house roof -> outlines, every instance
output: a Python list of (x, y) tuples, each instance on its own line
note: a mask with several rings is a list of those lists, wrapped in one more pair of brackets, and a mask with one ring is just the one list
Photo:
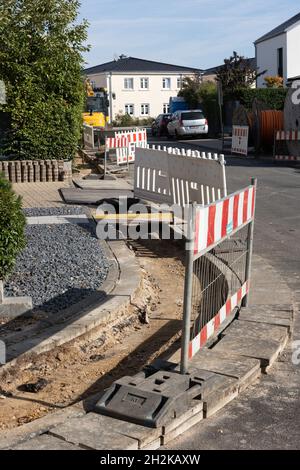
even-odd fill
[(293, 77), (289, 77), (288, 80), (289, 83), (293, 83), (292, 82), (300, 80), (300, 75)]
[[(221, 65), (207, 69), (204, 72), (204, 76), (216, 75), (221, 68), (222, 68), (224, 64), (222, 65)], [(248, 63), (248, 65), (256, 69), (256, 58), (250, 58), (246, 59)]]
[(85, 69), (84, 72), (86, 74), (93, 74), (107, 72), (123, 73), (124, 72), (162, 72), (195, 73), (202, 71), (199, 69), (188, 67), (174, 65), (158, 62), (131, 57), (122, 57), (122, 55), (119, 59), (109, 62)]
[(288, 29), (297, 23), (300, 22), (300, 13), (299, 13), (294, 16), (280, 25), (275, 28), (268, 33), (256, 40), (254, 44), (257, 44), (264, 41), (285, 33)]

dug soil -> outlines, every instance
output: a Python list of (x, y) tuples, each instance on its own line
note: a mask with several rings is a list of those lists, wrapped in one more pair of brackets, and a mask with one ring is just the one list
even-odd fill
[(100, 331), (95, 338), (59, 348), (50, 353), (39, 356), (21, 367), (17, 367), (9, 374), (0, 379), (0, 429), (14, 428), (50, 413), (69, 406), (107, 388), (115, 380), (125, 375), (133, 375), (156, 358), (177, 349), (181, 326), (184, 274), (183, 249), (173, 241), (150, 240), (132, 244), (130, 248), (135, 251), (143, 273), (143, 285), (139, 295), (131, 305), (121, 321)]

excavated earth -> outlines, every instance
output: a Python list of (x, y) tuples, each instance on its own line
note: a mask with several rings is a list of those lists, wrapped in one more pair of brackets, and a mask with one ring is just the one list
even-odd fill
[[(135, 252), (140, 264), (143, 275), (142, 287), (120, 322), (104, 326), (93, 338), (74, 342), (34, 358), (24, 365), (15, 367), (8, 373), (0, 373), (0, 429), (13, 428), (75, 403), (106, 388), (119, 377), (133, 374), (168, 350), (172, 351), (176, 347), (174, 343), (178, 340), (181, 326), (184, 272), (183, 260), (184, 250), (174, 242), (154, 240), (135, 243), (131, 247)], [(39, 380), (42, 386), (36, 393), (28, 390), (28, 384), (36, 384)]]

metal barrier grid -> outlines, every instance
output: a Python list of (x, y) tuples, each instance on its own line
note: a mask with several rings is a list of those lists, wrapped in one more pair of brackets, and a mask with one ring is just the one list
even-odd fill
[[(192, 324), (190, 341), (189, 358), (193, 357), (200, 349), (215, 331), (221, 322), (221, 318), (217, 318), (214, 322), (210, 323), (216, 317), (216, 312), (220, 312), (223, 307), (222, 318), (222, 323), (232, 310), (231, 303), (227, 303), (240, 289), (246, 283), (246, 262), (248, 254), (247, 241), (247, 227), (245, 227), (230, 239), (223, 242), (206, 254), (197, 259), (193, 264), (192, 306), (191, 317)], [(239, 303), (241, 299), (237, 296), (236, 301)]]
[(186, 264), (182, 342), (181, 372), (186, 374), (188, 367), (188, 362), (206, 343), (216, 332), (220, 326), (242, 302), (245, 307), (248, 301), (250, 282), (255, 207), (256, 191), (256, 180), (252, 180), (252, 185), (217, 202), (203, 207), (193, 204), (189, 223), (188, 246)]

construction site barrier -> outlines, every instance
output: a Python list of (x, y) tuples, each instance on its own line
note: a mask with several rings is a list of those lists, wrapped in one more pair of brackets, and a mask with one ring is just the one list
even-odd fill
[(129, 163), (133, 163), (135, 160), (135, 152), (136, 148), (147, 148), (147, 134), (146, 129), (141, 129), (143, 130), (129, 131), (115, 132), (115, 137), (106, 137), (105, 142), (105, 159), (104, 170), (106, 175), (107, 169), (107, 161), (110, 151), (115, 150), (116, 157), (116, 161), (117, 165), (122, 165), (127, 164), (127, 167), (129, 167)]
[(274, 138), (274, 142), (273, 153), (274, 161), (288, 161), (292, 162), (296, 161), (300, 161), (300, 143), (299, 146), (299, 155), (289, 155), (288, 147), (287, 146), (287, 142), (300, 142), (300, 130), (290, 130), (288, 131), (280, 130), (275, 132)]
[(126, 131), (116, 132), (115, 135), (116, 138), (120, 138), (125, 137), (128, 143), (127, 148), (123, 149), (117, 149), (117, 160), (118, 164), (131, 163), (135, 161), (135, 148), (147, 148), (147, 133), (146, 129), (139, 129), (141, 130), (130, 131)]
[(186, 374), (188, 367), (188, 362), (206, 343), (219, 330), (220, 326), (233, 312), (238, 306), (247, 306), (250, 283), (256, 192), (256, 180), (252, 180), (251, 186), (237, 192), (217, 202), (204, 206), (194, 203), (190, 209), (190, 213), (187, 240), (187, 252), (184, 297), (184, 311), (182, 341), (181, 372)]
[(136, 129), (138, 130), (130, 131), (124, 131), (116, 132), (115, 135), (116, 138), (121, 137), (125, 137), (127, 138), (129, 143), (133, 143), (137, 146), (135, 147), (147, 148), (147, 130), (145, 129)]
[(106, 137), (105, 142), (104, 170), (104, 174), (107, 174), (107, 170), (108, 158), (112, 159), (110, 152), (114, 150), (115, 151), (116, 163), (117, 165), (126, 164), (129, 166), (129, 163), (134, 161), (133, 153), (129, 143), (127, 137), (123, 136), (121, 137)]
[(84, 147), (87, 149), (93, 149), (95, 148), (94, 139), (94, 127), (84, 123), (83, 126), (83, 135)]
[(153, 146), (151, 150), (150, 148), (145, 149), (137, 148), (136, 153), (134, 185), (134, 191), (135, 197), (156, 203), (177, 205), (182, 207), (186, 207), (193, 201), (199, 204), (208, 204), (224, 197), (227, 195), (227, 188), (224, 155), (220, 155), (190, 150)]
[(231, 153), (235, 153), (240, 154), (246, 156), (248, 155), (248, 150), (249, 130), (249, 126), (238, 126), (234, 125), (232, 129), (232, 144)]

